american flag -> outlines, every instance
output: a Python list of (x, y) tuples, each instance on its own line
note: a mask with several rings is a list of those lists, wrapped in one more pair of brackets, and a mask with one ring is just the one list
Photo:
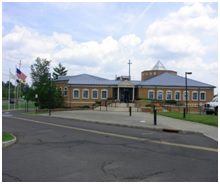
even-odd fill
[(28, 77), (18, 69), (17, 70), (17, 77), (22, 80), (25, 81), (25, 79)]

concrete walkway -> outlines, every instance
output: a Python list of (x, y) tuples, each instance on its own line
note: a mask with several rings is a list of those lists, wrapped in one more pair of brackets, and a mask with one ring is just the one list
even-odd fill
[[(135, 127), (139, 127), (151, 129), (156, 129), (170, 131), (178, 131), (188, 133), (186, 132), (201, 133), (208, 137), (214, 139), (212, 140), (218, 141), (218, 127), (211, 126), (187, 121), (170, 118), (162, 116), (157, 115), (157, 125), (154, 125), (154, 123), (153, 114), (149, 113), (137, 112), (132, 112), (132, 117), (131, 115), (130, 117), (128, 112), (108, 112), (104, 111), (84, 110), (81, 110), (77, 111), (70, 111), (52, 112), (51, 115), (53, 117), (58, 117), (84, 121), (100, 123), (118, 125), (122, 126)], [(47, 114), (43, 114), (41, 115), (48, 116), (48, 114)]]

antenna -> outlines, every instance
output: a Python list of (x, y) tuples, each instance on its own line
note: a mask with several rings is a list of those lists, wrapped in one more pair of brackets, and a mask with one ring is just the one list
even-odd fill
[(129, 80), (131, 80), (130, 71), (130, 66), (132, 63), (131, 64), (130, 59), (128, 63), (129, 65)]

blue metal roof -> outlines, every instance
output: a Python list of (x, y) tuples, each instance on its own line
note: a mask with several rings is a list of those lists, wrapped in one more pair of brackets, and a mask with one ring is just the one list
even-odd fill
[[(137, 85), (144, 86), (153, 86), (176, 87), (184, 87), (186, 85), (185, 82), (185, 77), (182, 77), (175, 74), (171, 74), (171, 73), (166, 72), (148, 79), (144, 81), (142, 81)], [(190, 87), (200, 87), (202, 88), (206, 87), (211, 88), (215, 88), (215, 86), (204, 83), (194, 80), (187, 78), (187, 86)]]
[[(185, 77), (178, 76), (178, 75), (166, 72), (148, 79), (144, 81), (128, 81), (136, 86), (152, 86), (171, 87), (185, 87)], [(116, 86), (123, 81), (111, 80), (110, 80), (103, 78), (97, 77), (92, 75), (84, 74), (80, 74), (82, 75), (70, 76), (59, 76), (57, 80), (55, 81), (63, 81), (68, 80), (68, 84), (71, 85), (86, 85), (107, 86), (105, 85), (112, 86)], [(187, 81), (187, 86), (190, 87), (197, 87), (206, 88), (204, 87), (211, 88), (215, 88), (215, 86), (204, 83), (194, 80), (188, 78)]]

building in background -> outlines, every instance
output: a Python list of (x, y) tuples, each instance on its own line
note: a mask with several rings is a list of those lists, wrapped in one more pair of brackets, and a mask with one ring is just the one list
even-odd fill
[[(78, 75), (72, 76), (59, 76), (57, 80), (55, 81), (58, 87), (60, 88), (65, 99), (65, 107), (84, 106), (91, 106), (98, 101), (106, 100), (110, 98), (116, 99), (123, 103), (124, 102), (130, 102), (139, 99), (143, 98), (148, 99), (155, 99), (163, 101), (170, 100), (174, 100), (178, 103), (185, 104), (186, 98), (186, 89), (185, 76), (178, 76), (176, 71), (167, 70), (159, 60), (151, 70), (143, 71), (141, 74), (141, 81), (131, 80), (129, 76), (122, 76), (118, 77), (117, 76), (115, 80), (111, 80), (91, 75), (85, 74)], [(188, 104), (200, 105), (212, 100), (214, 94), (214, 90), (215, 86), (194, 80), (190, 79), (187, 79)]]

